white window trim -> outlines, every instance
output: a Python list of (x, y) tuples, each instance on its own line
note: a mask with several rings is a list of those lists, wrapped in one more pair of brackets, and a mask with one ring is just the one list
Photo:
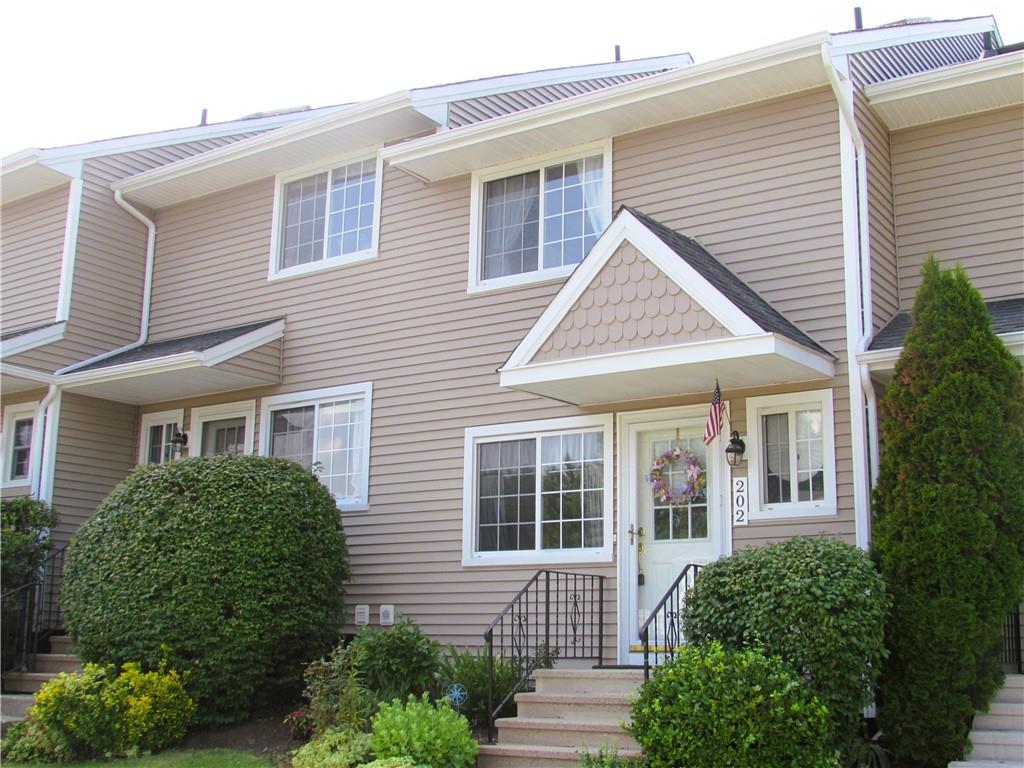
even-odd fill
[[(831, 516), (838, 514), (834, 424), (833, 394), (831, 389), (817, 390), (749, 398), (746, 401), (748, 489), (749, 489), (749, 520), (764, 520), (803, 517)], [(763, 504), (761, 500), (762, 481), (761, 416), (772, 413), (789, 412), (803, 407), (820, 408), (822, 413), (822, 422), (824, 481), (824, 499), (820, 501), (793, 502), (782, 504)]]
[[(378, 255), (383, 177), (383, 157), (380, 146), (333, 158), (327, 162), (320, 161), (315, 164), (276, 175), (272, 219), (268, 281), (287, 279), (337, 268), (373, 259)], [(364, 161), (375, 158), (375, 178), (373, 228), (370, 248), (287, 268), (279, 268), (279, 260), (282, 234), (283, 202), (284, 188), (286, 184), (359, 161)], [(329, 226), (329, 202), (328, 198), (328, 212), (325, 226)], [(325, 237), (325, 250), (327, 245)]]
[(371, 419), (372, 409), (372, 382), (363, 382), (355, 384), (290, 393), (262, 398), (261, 403), (261, 414), (260, 455), (270, 456), (272, 430), (271, 425), (272, 411), (280, 409), (285, 406), (293, 407), (310, 405), (340, 399), (354, 395), (361, 395), (363, 399), (365, 432), (366, 438), (362, 447), (362, 459), (365, 469), (360, 490), (360, 501), (354, 503), (338, 502), (339, 509), (344, 512), (369, 511), (368, 494), (370, 467)]
[[(553, 163), (573, 160), (601, 153), (604, 161), (603, 193), (602, 206), (606, 222), (611, 223), (612, 217), (612, 138), (532, 158), (528, 162), (518, 161), (475, 171), (471, 178), (471, 195), (468, 294), (489, 292), (529, 285), (561, 280), (571, 274), (578, 265), (574, 264), (548, 269), (543, 269), (543, 236), (544, 194), (543, 173), (544, 167)], [(481, 279), (483, 214), (484, 186), (487, 182), (535, 170), (540, 171), (540, 195), (538, 253), (538, 269), (530, 272), (485, 280)]]
[(246, 441), (244, 448), (244, 456), (253, 454), (256, 405), (256, 400), (243, 401), (192, 408), (190, 412), (190, 426), (188, 440), (190, 456), (200, 456), (202, 449), (203, 427), (207, 422), (231, 418), (245, 418)]
[[(2, 445), (2, 475), (1, 488), (30, 488), (32, 483), (32, 478), (37, 476), (39, 466), (42, 434), (39, 428), (38, 411), (39, 401), (28, 402), (5, 405), (3, 411), (2, 435), (0, 435), (0, 445)], [(28, 477), (15, 479), (9, 479), (14, 438), (14, 422), (31, 417), (33, 421)]]
[[(544, 420), (510, 423), (466, 428), (465, 432), (463, 486), (463, 546), (462, 565), (466, 567), (486, 566), (609, 563), (613, 561), (613, 465), (613, 415), (609, 413)], [(477, 475), (476, 460), (478, 443), (504, 439), (520, 439), (553, 433), (586, 430), (602, 430), (604, 473), (604, 542), (601, 547), (593, 548), (504, 552), (475, 552), (477, 519), (476, 508)]]
[(174, 423), (178, 426), (179, 430), (183, 430), (184, 424), (184, 409), (146, 413), (142, 414), (140, 429), (137, 463), (140, 466), (148, 463), (149, 431), (151, 427), (165, 424)]

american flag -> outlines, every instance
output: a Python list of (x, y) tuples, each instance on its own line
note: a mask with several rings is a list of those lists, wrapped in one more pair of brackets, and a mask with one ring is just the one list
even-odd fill
[(723, 407), (720, 388), (716, 379), (716, 385), (710, 407), (704, 435), (704, 441), (706, 445), (710, 445), (719, 434), (723, 426)]

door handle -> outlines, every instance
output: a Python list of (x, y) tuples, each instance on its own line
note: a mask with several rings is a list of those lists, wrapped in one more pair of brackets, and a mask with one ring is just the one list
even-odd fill
[(628, 530), (628, 533), (630, 541), (630, 545), (633, 545), (635, 542), (635, 538), (643, 538), (645, 533), (644, 528), (640, 527), (636, 530), (632, 524), (631, 524)]

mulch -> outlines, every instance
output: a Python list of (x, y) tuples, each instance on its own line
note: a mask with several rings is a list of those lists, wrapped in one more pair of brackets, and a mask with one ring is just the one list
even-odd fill
[(225, 726), (211, 727), (191, 731), (180, 748), (192, 749), (227, 748), (247, 752), (262, 758), (279, 768), (287, 768), (291, 763), (291, 752), (299, 748), (303, 742), (291, 739), (290, 729), (281, 722), (285, 713), (275, 711), (255, 714), (250, 720)]

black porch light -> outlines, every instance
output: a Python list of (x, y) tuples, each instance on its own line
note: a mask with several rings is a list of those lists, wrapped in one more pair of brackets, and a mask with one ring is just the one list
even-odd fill
[(188, 434), (180, 430), (179, 426), (175, 425), (169, 442), (174, 446), (177, 453), (180, 454), (183, 449), (187, 447), (188, 443)]
[(725, 449), (725, 453), (729, 466), (738, 466), (743, 459), (745, 451), (745, 443), (739, 436), (738, 431), (732, 431), (729, 444)]

